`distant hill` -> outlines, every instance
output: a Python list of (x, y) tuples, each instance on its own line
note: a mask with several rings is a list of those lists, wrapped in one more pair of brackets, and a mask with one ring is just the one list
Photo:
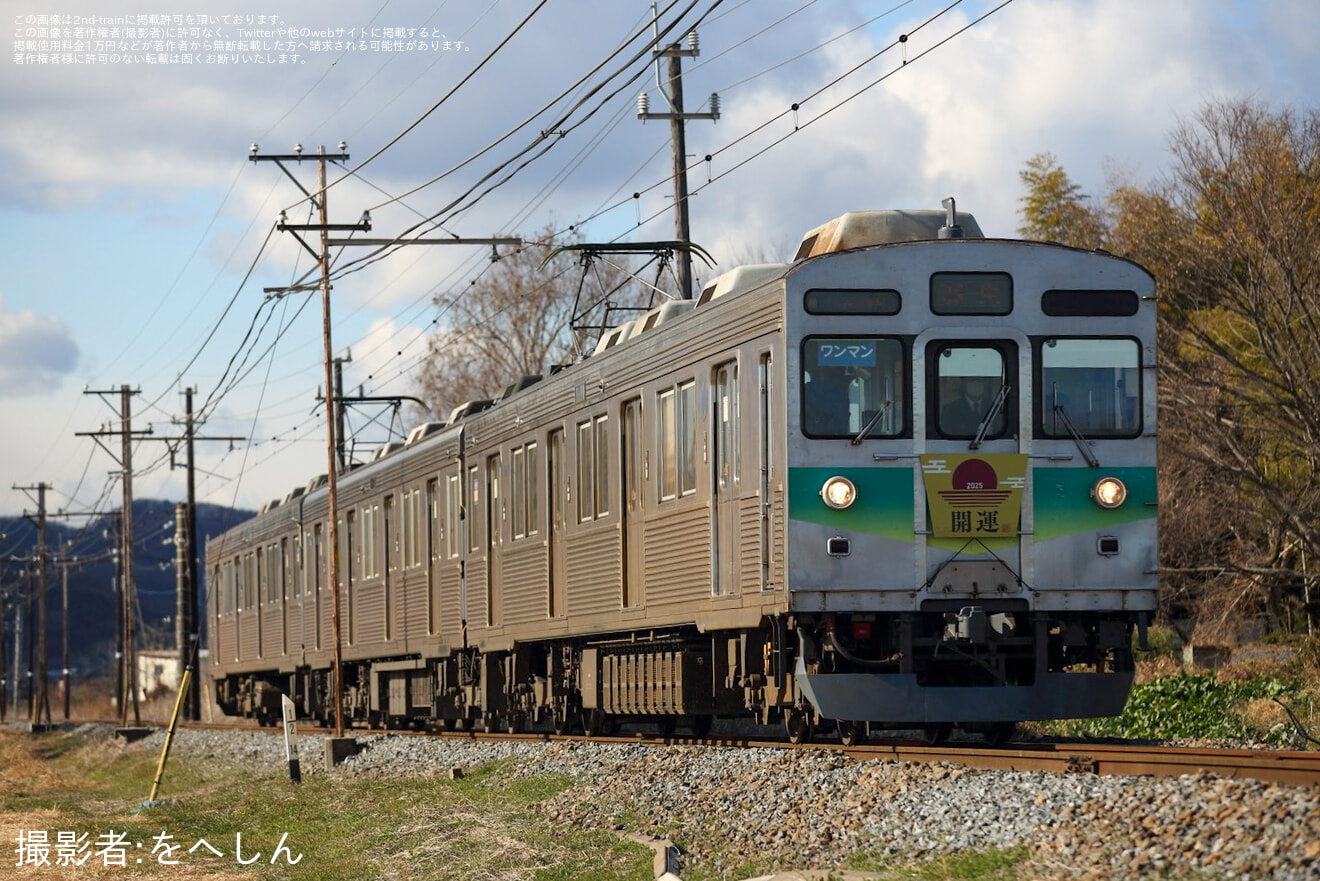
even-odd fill
[[(74, 562), (68, 569), (70, 664), (80, 678), (111, 673), (113, 669), (116, 612), (113, 600), (114, 564), (110, 554), (119, 511), (80, 525), (52, 519), (47, 522), (47, 545), (55, 560), (64, 550)], [(174, 528), (175, 502), (145, 499), (133, 502), (135, 573), (142, 619), (138, 648), (174, 648), (174, 617), (177, 609)], [(7, 666), (12, 665), (15, 603), (24, 601), (29, 583), (23, 560), (35, 555), (37, 532), (35, 524), (26, 518), (0, 518), (3, 554), (0, 564), (0, 587), (5, 601), (0, 640)], [(53, 563), (48, 566), (48, 627), (49, 667), (57, 677), (62, 651), (62, 567)], [(198, 542), (204, 571), (206, 537), (216, 535), (256, 514), (252, 511), (204, 504), (198, 506)], [(32, 634), (33, 626), (25, 610), (24, 635)], [(200, 602), (204, 607), (205, 575), (203, 570)], [(205, 627), (205, 616), (199, 609), (199, 619)]]

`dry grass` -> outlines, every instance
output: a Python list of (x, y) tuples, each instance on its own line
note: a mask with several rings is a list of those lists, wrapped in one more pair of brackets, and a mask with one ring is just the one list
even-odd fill
[(1250, 701), (1235, 710), (1247, 726), (1258, 731), (1270, 731), (1276, 727), (1290, 724), (1286, 712), (1276, 701), (1266, 698), (1261, 698)]
[[(237, 865), (222, 868), (184, 860), (177, 866), (158, 865), (150, 852), (151, 841), (144, 842), (144, 852), (127, 854), (127, 866), (105, 865), (105, 857), (96, 857), (96, 841), (102, 834), (124, 829), (126, 800), (80, 799), (76, 793), (93, 790), (92, 773), (120, 759), (127, 748), (121, 740), (107, 738), (73, 742), (64, 735), (36, 736), (0, 729), (0, 831), (0, 840), (6, 841), (4, 866), (18, 877), (40, 881), (94, 881), (151, 873), (177, 881), (215, 881), (255, 877), (248, 872), (236, 872)], [(51, 846), (47, 865), (16, 866), (19, 835), (34, 831), (44, 831)], [(82, 865), (60, 865), (54, 846), (60, 832), (87, 835), (88, 848), (74, 859), (87, 855)], [(44, 805), (15, 809), (16, 805), (29, 801)], [(143, 859), (141, 866), (134, 862), (140, 855)]]
[(415, 863), (446, 866), (453, 876), (468, 881), (531, 881), (540, 870), (563, 862), (563, 846), (534, 846), (512, 835), (511, 830), (525, 823), (512, 812), (491, 810), (471, 804), (460, 806), (423, 803), (408, 810), (408, 823), (398, 828), (396, 840), (368, 856), (380, 869), (382, 878), (391, 877), (390, 867)]
[(71, 787), (73, 780), (59, 771), (36, 751), (34, 741), (8, 732), (0, 735), (0, 792), (11, 793), (26, 791), (38, 791)]
[(1182, 663), (1174, 658), (1166, 655), (1162, 655), (1146, 660), (1138, 660), (1135, 681), (1139, 684), (1145, 684), (1160, 678), (1176, 675), (1184, 670)]

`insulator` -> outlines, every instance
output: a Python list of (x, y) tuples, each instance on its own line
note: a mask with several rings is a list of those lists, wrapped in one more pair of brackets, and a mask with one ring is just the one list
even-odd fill
[(711, 93), (709, 101), (712, 115), (718, 119), (720, 112), (720, 99), (718, 93)]
[(689, 48), (694, 54), (699, 53), (699, 38), (697, 32), (694, 30), (688, 33), (687, 37)]
[(637, 104), (639, 117), (643, 117), (648, 113), (649, 107), (649, 101), (647, 93), (643, 92), (638, 97)]

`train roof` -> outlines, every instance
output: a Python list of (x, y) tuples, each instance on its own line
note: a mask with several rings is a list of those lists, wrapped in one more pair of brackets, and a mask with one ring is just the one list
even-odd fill
[[(848, 212), (813, 229), (804, 236), (795, 257), (795, 261), (838, 251), (878, 245), (942, 239), (941, 231), (946, 228), (948, 216), (945, 211), (922, 209), (902, 209), (900, 210), (856, 211)], [(956, 212), (956, 225), (961, 228), (960, 238), (980, 239), (985, 237), (972, 214), (964, 212)]]
[[(935, 240), (946, 236), (949, 213), (939, 210), (903, 209), (847, 212), (807, 232), (791, 262), (738, 266), (708, 281), (695, 301), (668, 301), (640, 316), (605, 332), (590, 356), (596, 356), (671, 322), (681, 319), (721, 298), (731, 298), (779, 283), (798, 263), (806, 259), (840, 251), (875, 246)], [(402, 449), (409, 449), (442, 434), (448, 437), (460, 431), (465, 419), (498, 405), (540, 381), (541, 376), (528, 376), (507, 387), (493, 400), (467, 401), (452, 409), (446, 422), (427, 423), (414, 429), (406, 441), (390, 443), (378, 450), (364, 471)], [(259, 515), (324, 492), (327, 480), (324, 474), (285, 496), (263, 505)], [(954, 212), (961, 238), (985, 239), (976, 219), (968, 212)]]

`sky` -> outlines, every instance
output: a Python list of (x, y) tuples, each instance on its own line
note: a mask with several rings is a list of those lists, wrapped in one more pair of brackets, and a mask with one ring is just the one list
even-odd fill
[[(391, 238), (407, 230), (468, 238), (531, 236), (572, 227), (590, 242), (673, 239), (668, 124), (636, 119), (637, 95), (646, 91), (652, 113), (666, 110), (647, 43), (653, 29), (649, 2), (550, 0), (243, 2), (80, 0), (0, 0), (11, 35), (0, 79), (0, 352), (0, 516), (35, 510), (33, 495), (14, 488), (46, 483), (51, 512), (109, 511), (120, 506), (119, 438), (84, 435), (119, 430), (120, 386), (132, 388), (133, 448), (135, 498), (183, 499), (184, 471), (170, 466), (170, 439), (182, 436), (183, 387), (194, 387), (200, 437), (197, 447), (199, 501), (253, 508), (326, 471), (320, 297), (267, 291), (296, 285), (315, 269), (311, 256), (278, 222), (314, 223), (300, 187), (315, 188), (318, 146), (350, 160), (329, 165), (329, 222), (351, 225), (370, 211), (373, 237)], [(683, 59), (686, 111), (709, 111), (709, 94), (719, 93), (721, 118), (687, 125), (692, 238), (720, 262), (715, 270), (699, 268), (698, 283), (741, 262), (787, 261), (805, 231), (849, 210), (937, 207), (950, 194), (994, 237), (1016, 233), (1023, 164), (1036, 153), (1051, 152), (1087, 194), (1101, 195), (1112, 179), (1144, 184), (1169, 171), (1169, 134), (1211, 100), (1247, 98), (1298, 111), (1320, 106), (1314, 39), (1320, 14), (1313, 0), (1012, 0), (1008, 1), (680, 0), (660, 4), (659, 26), (671, 41), (697, 26), (700, 55)], [(368, 260), (370, 248), (346, 247), (336, 258), (332, 298), (334, 349), (344, 364), (346, 390), (374, 396), (413, 395), (428, 335), (446, 319), (435, 299), (459, 296), (489, 262), (489, 245), (416, 246)], [(370, 412), (354, 418), (364, 444), (387, 436)], [(252, 162), (252, 144), (261, 156), (304, 151), (302, 163)]]

